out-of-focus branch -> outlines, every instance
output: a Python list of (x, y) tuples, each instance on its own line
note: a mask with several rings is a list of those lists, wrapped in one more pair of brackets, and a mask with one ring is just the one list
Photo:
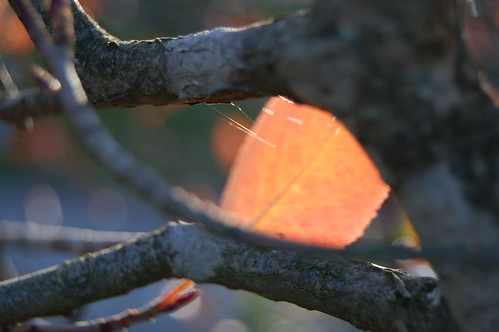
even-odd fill
[(0, 56), (0, 91), (4, 90), (2, 91), (9, 95), (17, 94), (18, 92), (17, 86), (16, 86), (11, 77), (6, 67), (2, 57)]
[(445, 303), (438, 292), (436, 280), (429, 278), (419, 278), (398, 270), (389, 269), (363, 262), (356, 262), (334, 256), (319, 259), (302, 256), (296, 252), (260, 249), (229, 239), (212, 235), (198, 225), (170, 223), (162, 229), (124, 244), (76, 259), (31, 275), (0, 283), (0, 325), (9, 324), (35, 316), (57, 314), (103, 298), (114, 296), (163, 278), (184, 277), (200, 282), (216, 283), (231, 288), (248, 290), (274, 300), (288, 301), (309, 309), (318, 310), (348, 321), (362, 329), (387, 332), (394, 331), (454, 331)]
[[(20, 93), (7, 68), (6, 67), (2, 57), (0, 56), (0, 91), (4, 93), (0, 93), (0, 109), (10, 104), (15, 104), (22, 99), (23, 101), (28, 102), (29, 98), (25, 99), (25, 95), (26, 96), (30, 94), (27, 92)], [(32, 127), (32, 123), (33, 109), (36, 107), (28, 107), (25, 109), (9, 110), (16, 113), (13, 115), (12, 120), (19, 128), (24, 129), (29, 129)], [(41, 101), (40, 100), (38, 95), (37, 102)]]
[[(271, 241), (255, 242), (262, 247), (285, 250), (295, 250), (307, 255), (312, 255), (318, 257), (325, 257), (333, 255), (340, 255), (346, 258), (371, 261), (383, 261), (421, 259), (428, 259), (438, 262), (456, 263), (465, 264), (473, 268), (494, 267), (499, 266), (499, 254), (487, 252), (479, 253), (475, 251), (461, 249), (457, 252), (449, 250), (443, 245), (431, 245), (425, 246), (425, 251), (403, 246), (392, 246), (388, 244), (380, 243), (363, 242), (355, 243), (342, 250), (332, 250), (313, 247), (301, 246), (290, 243)], [(45, 225), (32, 222), (23, 222), (0, 220), (0, 244), (15, 244), (29, 247), (62, 250), (82, 254), (107, 248), (145, 234), (140, 232), (108, 231), (100, 231), (74, 227)], [(259, 240), (259, 237), (245, 239), (252, 244), (251, 239)], [(235, 239), (241, 240), (236, 234)]]
[[(10, 75), (10, 74), (5, 65), (3, 59), (0, 54), (0, 97), (10, 97), (17, 94), (18, 90)], [(12, 278), (18, 275), (17, 270), (9, 256), (5, 252), (3, 245), (0, 240), (0, 280)]]
[(98, 250), (112, 246), (144, 234), (139, 232), (134, 233), (130, 232), (98, 231), (73, 227), (61, 226), (42, 225), (31, 222), (15, 222), (4, 220), (0, 220), (0, 242), (2, 245), (7, 244), (17, 244), (37, 248), (45, 248), (68, 251), (80, 254)]
[[(224, 64), (238, 61), (241, 45), (228, 45), (235, 40), (232, 29), (221, 29), (211, 33), (204, 33), (183, 38), (162, 38), (146, 41), (122, 41), (110, 35), (98, 26), (83, 10), (77, 1), (72, 1), (77, 39), (76, 46), (77, 69), (90, 102), (98, 108), (127, 107), (145, 104), (162, 105), (175, 103), (222, 102), (268, 95), (273, 92), (262, 90), (262, 86), (258, 87), (256, 82), (245, 87), (237, 87), (234, 81), (239, 81), (238, 69)], [(0, 118), (10, 122), (27, 115), (38, 116), (44, 114), (59, 113), (63, 111), (57, 100), (46, 98), (42, 89), (36, 92), (22, 93), (16, 98), (4, 100), (0, 104)], [(34, 0), (33, 2), (48, 24), (49, 16), (47, 9), (43, 7), (42, 1)], [(227, 47), (220, 47), (223, 40)]]

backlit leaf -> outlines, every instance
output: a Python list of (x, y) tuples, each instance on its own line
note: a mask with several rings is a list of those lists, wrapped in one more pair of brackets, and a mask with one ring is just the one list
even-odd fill
[(221, 207), (238, 215), (238, 226), (250, 229), (268, 236), (301, 243), (332, 248), (341, 248), (351, 243), (363, 234), (365, 229), (376, 215), (378, 209), (387, 196), (389, 188), (382, 180), (376, 168), (363, 149), (346, 128), (329, 113), (310, 106), (295, 104), (276, 97), (267, 103), (251, 129), (256, 135), (249, 134), (240, 149), (221, 199)]

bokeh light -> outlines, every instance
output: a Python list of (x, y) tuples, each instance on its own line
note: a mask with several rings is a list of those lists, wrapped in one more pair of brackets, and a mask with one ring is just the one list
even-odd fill
[(0, 52), (16, 54), (25, 54), (31, 52), (33, 49), (33, 44), (26, 31), (14, 12), (10, 7), (7, 1), (2, 1), (0, 4), (0, 31), (2, 31), (2, 37), (0, 40)]
[(48, 119), (44, 119), (36, 122), (34, 128), (28, 131), (22, 131), (18, 130), (15, 139), (11, 141), (13, 144), (10, 150), (10, 156), (13, 161), (29, 164), (51, 164), (63, 161), (66, 158), (71, 146), (70, 140), (67, 133), (67, 129), (63, 127), (59, 121)]
[(103, 188), (95, 191), (91, 196), (88, 205), (88, 220), (96, 229), (115, 230), (121, 229), (127, 221), (128, 211), (127, 203), (121, 194), (116, 190), (107, 188)]
[(222, 319), (215, 323), (210, 330), (210, 332), (250, 332), (248, 328), (244, 323), (239, 320), (233, 319)]
[(198, 297), (190, 303), (189, 304), (170, 314), (171, 317), (180, 320), (185, 320), (185, 321), (193, 319), (201, 313), (201, 310), (203, 306), (203, 301), (202, 297)]
[(37, 185), (32, 188), (27, 195), (25, 201), (25, 212), (27, 220), (42, 224), (53, 225), (60, 225), (63, 221), (63, 216), (61, 203), (58, 195), (52, 188), (46, 185)]

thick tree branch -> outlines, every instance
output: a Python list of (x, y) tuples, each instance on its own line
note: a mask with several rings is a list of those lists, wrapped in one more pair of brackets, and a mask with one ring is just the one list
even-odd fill
[(89, 321), (79, 321), (73, 324), (57, 325), (16, 325), (3, 328), (3, 332), (101, 332), (103, 331), (108, 332), (128, 329), (131, 326), (137, 323), (157, 318), (158, 314), (169, 313), (182, 307), (198, 297), (202, 292), (195, 289), (191, 289), (194, 285), (193, 281), (186, 279), (182, 279), (171, 289), (164, 294), (151, 301), (142, 307), (135, 309), (128, 309), (118, 314)]
[(161, 230), (124, 244), (76, 259), (31, 275), (0, 283), (0, 325), (9, 324), (35, 316), (61, 313), (103, 298), (120, 294), (163, 278), (186, 277), (198, 282), (216, 283), (230, 288), (249, 290), (271, 299), (291, 302), (307, 308), (321, 311), (346, 320), (359, 327), (373, 331), (412, 331), (453, 331), (445, 304), (436, 287), (436, 281), (431, 278), (417, 278), (402, 271), (385, 268), (363, 262), (356, 262), (338, 257), (320, 259), (301, 256), (295, 252), (261, 249), (208, 233), (201, 227), (196, 225), (170, 223)]

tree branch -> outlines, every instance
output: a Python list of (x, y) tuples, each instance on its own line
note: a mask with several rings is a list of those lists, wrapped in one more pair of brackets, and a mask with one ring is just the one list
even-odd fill
[(409, 331), (453, 331), (445, 303), (438, 293), (436, 280), (429, 278), (417, 278), (402, 271), (385, 268), (363, 262), (356, 262), (335, 256), (324, 259), (302, 256), (296, 252), (261, 249), (207, 233), (200, 225), (171, 223), (160, 230), (127, 243), (81, 257), (31, 275), (0, 283), (0, 325), (22, 321), (34, 316), (56, 314), (67, 311), (106, 297), (114, 296), (163, 278), (184, 277), (200, 282), (216, 283), (231, 288), (248, 290), (274, 300), (291, 302), (306, 308), (321, 311), (348, 321), (360, 328), (383, 332), (400, 331), (403, 325)]
[(139, 232), (95, 231), (89, 229), (61, 226), (42, 225), (31, 222), (15, 222), (4, 220), (0, 220), (0, 245), (9, 244), (13, 243), (36, 248), (50, 248), (60, 250), (69, 251), (81, 254), (106, 248), (144, 234)]
[(128, 309), (118, 314), (89, 321), (79, 321), (73, 324), (59, 325), (19, 325), (6, 327), (2, 328), (4, 332), (30, 332), (34, 331), (39, 332), (100, 332), (104, 331), (108, 332), (127, 329), (134, 324), (148, 320), (155, 319), (160, 314), (169, 313), (178, 309), (189, 303), (200, 295), (201, 291), (194, 289), (188, 290), (195, 285), (191, 280), (183, 279), (164, 294), (151, 301), (142, 307), (137, 309)]

